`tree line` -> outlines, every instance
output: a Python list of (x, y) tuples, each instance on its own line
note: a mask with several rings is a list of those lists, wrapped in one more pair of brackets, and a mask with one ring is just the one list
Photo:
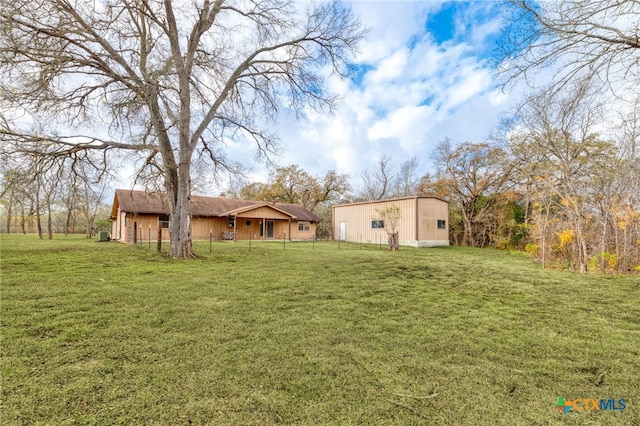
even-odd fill
[(498, 141), (454, 145), (448, 139), (439, 143), (433, 155), (438, 173), (422, 178), (419, 193), (436, 195), (450, 201), (450, 239), (454, 244), (505, 249), (522, 249), (532, 254), (542, 265), (566, 268), (577, 272), (630, 273), (640, 271), (640, 157), (635, 150), (635, 133), (640, 127), (636, 117), (626, 123), (617, 141), (604, 138), (594, 130), (601, 123), (597, 121), (588, 122), (585, 115), (595, 107), (594, 100), (582, 93), (563, 99), (542, 97), (521, 109), (515, 125)]
[(46, 233), (47, 238), (52, 239), (54, 232), (66, 234), (84, 232), (87, 238), (93, 237), (98, 230), (107, 230), (110, 213), (108, 197), (112, 196), (110, 184), (113, 177), (102, 168), (100, 172), (95, 166), (96, 159), (85, 157), (50, 156), (38, 154), (26, 155), (20, 152), (12, 152), (3, 148), (4, 159), (0, 166), (0, 174), (2, 178), (2, 189), (0, 193), (0, 204), (2, 208), (4, 221), (3, 232), (36, 232), (41, 240)]
[[(170, 205), (171, 257), (192, 257), (189, 202), (194, 176), (204, 170), (214, 173), (239, 170), (225, 155), (225, 148), (239, 141), (253, 141), (258, 157), (270, 159), (277, 147), (277, 137), (268, 131), (267, 122), (276, 120), (282, 105), (302, 115), (308, 110), (334, 112), (339, 98), (324, 86), (327, 75), (348, 78), (351, 60), (366, 32), (355, 15), (338, 1), (299, 6), (298, 2), (262, 0), (247, 2), (201, 0), (189, 5), (174, 0), (101, 3), (43, 0), (36, 9), (28, 0), (0, 0), (0, 106), (0, 129), (3, 159), (3, 201), (13, 211), (33, 212), (42, 234), (42, 217), (51, 217), (57, 199), (68, 199), (88, 222), (93, 214), (85, 201), (100, 194), (101, 179), (115, 162), (114, 151), (138, 156), (141, 177), (157, 177)], [(297, 201), (317, 211), (340, 199), (375, 199), (414, 194), (432, 194), (451, 200), (451, 240), (457, 244), (497, 248), (524, 247), (545, 265), (560, 265), (576, 271), (633, 272), (638, 264), (638, 115), (640, 72), (638, 32), (639, 2), (561, 0), (543, 3), (526, 0), (507, 0), (503, 3), (504, 29), (495, 58), (496, 77), (505, 90), (524, 84), (531, 90), (502, 132), (488, 141), (441, 141), (432, 155), (435, 168), (428, 174), (417, 172), (418, 158), (403, 163), (397, 172), (391, 169), (391, 158), (383, 157), (361, 176), (362, 183), (345, 196), (348, 179), (331, 171), (321, 179), (292, 166), (276, 170), (267, 183), (238, 188), (238, 195)], [(78, 177), (72, 194), (62, 195), (53, 183), (65, 176)], [(539, 84), (539, 75), (549, 75), (549, 83)]]

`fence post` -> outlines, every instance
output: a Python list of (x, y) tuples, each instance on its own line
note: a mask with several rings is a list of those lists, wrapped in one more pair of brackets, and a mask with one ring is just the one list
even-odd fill
[(162, 252), (161, 251), (162, 241), (162, 226), (160, 222), (158, 225), (157, 248), (158, 253)]

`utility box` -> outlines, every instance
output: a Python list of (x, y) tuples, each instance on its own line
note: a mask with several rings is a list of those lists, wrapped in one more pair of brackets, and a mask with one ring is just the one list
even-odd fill
[(100, 242), (104, 242), (109, 241), (108, 231), (100, 231), (98, 234), (98, 241)]

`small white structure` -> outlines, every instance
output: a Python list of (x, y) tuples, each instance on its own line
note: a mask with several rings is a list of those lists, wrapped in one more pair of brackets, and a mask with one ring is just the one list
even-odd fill
[(397, 229), (399, 233), (400, 245), (419, 247), (440, 246), (449, 246), (449, 206), (448, 202), (439, 198), (426, 196), (414, 196), (393, 199), (342, 204), (332, 206), (332, 223), (333, 239), (351, 242), (378, 243), (387, 241), (387, 234), (380, 212), (391, 206), (398, 206), (402, 212)]

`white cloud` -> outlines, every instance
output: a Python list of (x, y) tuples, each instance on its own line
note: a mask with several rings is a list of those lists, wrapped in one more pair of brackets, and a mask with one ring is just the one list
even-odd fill
[(491, 82), (491, 78), (488, 70), (479, 68), (475, 66), (466, 66), (456, 71), (457, 81), (448, 87), (446, 95), (447, 101), (444, 108), (451, 111), (461, 104), (483, 93), (486, 89), (490, 87)]
[(375, 70), (368, 73), (365, 78), (365, 84), (374, 86), (380, 84), (384, 84), (401, 77), (404, 73), (405, 66), (407, 65), (408, 55), (407, 49), (400, 49), (389, 56), (381, 60), (378, 64)]
[(424, 106), (411, 106), (409, 105), (395, 110), (384, 119), (376, 122), (369, 130), (367, 135), (370, 140), (383, 139), (390, 139), (397, 138), (399, 146), (405, 151), (411, 151), (411, 148), (415, 147), (419, 141), (423, 139), (432, 122), (435, 112), (432, 107)]
[[(390, 156), (396, 166), (416, 155), (423, 168), (419, 173), (429, 173), (431, 152), (436, 143), (446, 137), (456, 141), (479, 141), (484, 139), (498, 122), (500, 115), (510, 106), (511, 96), (493, 89), (491, 77), (492, 72), (485, 58), (487, 38), (496, 33), (500, 21), (497, 16), (492, 17), (480, 6), (469, 7), (457, 22), (456, 37), (441, 45), (424, 29), (428, 14), (440, 8), (439, 2), (365, 2), (355, 1), (352, 6), (370, 32), (355, 60), (359, 64), (364, 64), (362, 78), (355, 82), (330, 78), (327, 83), (330, 89), (341, 96), (343, 101), (333, 115), (310, 112), (302, 119), (297, 120), (289, 114), (283, 114), (277, 127), (283, 154), (278, 160), (281, 165), (296, 164), (318, 177), (332, 169), (351, 175), (353, 185), (358, 185), (361, 172), (369, 168), (383, 155)], [(474, 11), (483, 14), (481, 20), (474, 20)]]

